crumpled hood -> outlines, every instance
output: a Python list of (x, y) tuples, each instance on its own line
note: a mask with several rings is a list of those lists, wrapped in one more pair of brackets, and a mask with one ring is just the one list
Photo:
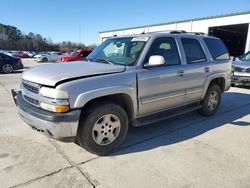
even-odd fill
[(60, 63), (48, 65), (40, 66), (41, 67), (32, 68), (26, 71), (22, 74), (22, 79), (32, 82), (44, 85), (51, 86), (55, 86), (57, 82), (58, 82), (69, 79), (81, 77), (85, 77), (94, 75), (98, 75), (112, 73), (116, 73), (121, 72), (125, 70), (125, 66), (117, 65), (112, 65), (108, 64), (91, 62), (91, 63), (84, 61), (75, 61), (77, 62), (64, 63)]
[(234, 66), (244, 68), (250, 68), (250, 61), (234, 61), (233, 64)]

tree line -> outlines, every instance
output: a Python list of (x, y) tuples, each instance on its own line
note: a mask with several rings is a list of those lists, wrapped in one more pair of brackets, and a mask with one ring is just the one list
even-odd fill
[(91, 45), (87, 46), (81, 43), (76, 43), (69, 41), (65, 41), (58, 43), (53, 43), (53, 42), (50, 38), (46, 38), (39, 34), (36, 34), (32, 32), (30, 32), (26, 34), (22, 32), (16, 27), (8, 25), (5, 25), (0, 23), (0, 49), (2, 50), (6, 50), (27, 51), (33, 51), (37, 52), (44, 51), (58, 51), (69, 52), (78, 49), (84, 49), (93, 48), (97, 47), (95, 45)]

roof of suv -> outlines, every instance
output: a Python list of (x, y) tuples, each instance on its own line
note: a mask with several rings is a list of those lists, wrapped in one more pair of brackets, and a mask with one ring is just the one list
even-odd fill
[(117, 38), (132, 37), (158, 37), (163, 36), (170, 35), (177, 36), (175, 35), (188, 36), (193, 36), (191, 37), (195, 36), (205, 38), (216, 38), (216, 37), (205, 35), (207, 34), (197, 32), (193, 32), (177, 31), (170, 31), (166, 32), (155, 32), (149, 33), (135, 34), (119, 36), (114, 35), (114, 36), (110, 38), (117, 37)]

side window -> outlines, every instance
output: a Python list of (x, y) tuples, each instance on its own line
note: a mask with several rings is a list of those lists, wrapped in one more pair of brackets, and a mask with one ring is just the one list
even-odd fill
[(216, 60), (229, 60), (230, 58), (229, 52), (228, 51), (226, 47), (223, 42), (219, 39), (213, 38), (204, 38), (204, 40), (210, 52), (213, 59)]
[(207, 61), (205, 54), (198, 40), (190, 38), (182, 38), (181, 41), (183, 45), (184, 50), (188, 65), (189, 64), (191, 64), (203, 62)]
[(3, 59), (8, 59), (8, 56), (4, 55), (6, 54), (2, 54), (0, 55), (1, 57), (0, 58)]
[(163, 37), (155, 40), (152, 44), (146, 57), (145, 62), (147, 62), (148, 61), (150, 56), (155, 55), (160, 55), (164, 57), (167, 66), (173, 65), (177, 65), (181, 64), (176, 43), (174, 38), (166, 37), (163, 38)]
[(86, 57), (92, 52), (90, 51), (85, 51), (84, 53), (83, 51), (83, 56)]
[(82, 53), (81, 51), (80, 57), (87, 57), (90, 53), (90, 51), (83, 51)]

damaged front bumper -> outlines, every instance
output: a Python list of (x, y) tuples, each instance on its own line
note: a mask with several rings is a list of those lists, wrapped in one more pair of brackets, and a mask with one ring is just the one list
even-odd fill
[(49, 112), (34, 106), (30, 104), (23, 99), (22, 94), (20, 91), (11, 90), (12, 96), (13, 99), (17, 107), (20, 116), (23, 121), (25, 122), (35, 130), (41, 132), (50, 137), (63, 141), (73, 141), (77, 133), (78, 125), (80, 117), (81, 111), (82, 110), (71, 110), (70, 112), (64, 113), (59, 113)]

